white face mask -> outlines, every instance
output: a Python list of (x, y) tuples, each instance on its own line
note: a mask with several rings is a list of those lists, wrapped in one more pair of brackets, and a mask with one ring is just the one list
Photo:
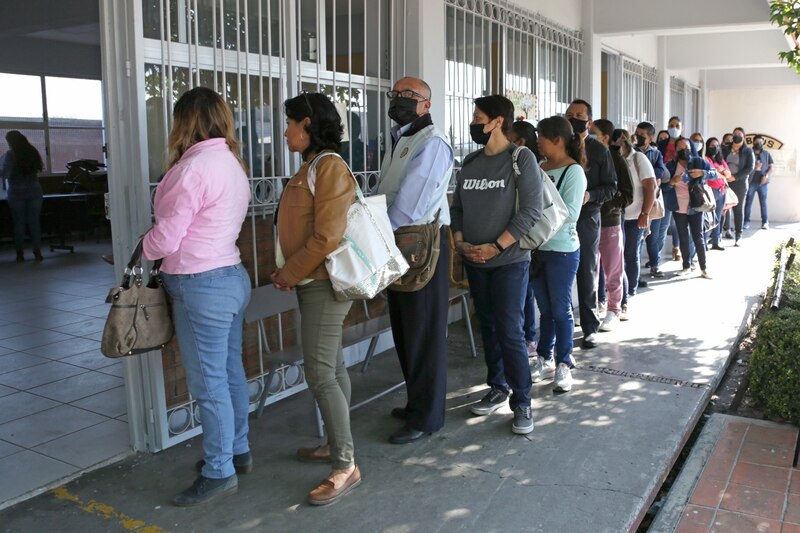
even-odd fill
[(674, 127), (670, 127), (669, 129), (668, 127), (668, 132), (671, 138), (676, 138), (680, 136), (681, 130), (680, 128)]
[(695, 148), (698, 153), (702, 151), (703, 147), (703, 143), (701, 142), (695, 142), (693, 143), (695, 147)]

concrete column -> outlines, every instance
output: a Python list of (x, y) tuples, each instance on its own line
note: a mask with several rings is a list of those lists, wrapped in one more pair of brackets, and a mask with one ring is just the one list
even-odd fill
[(602, 89), (601, 85), (602, 67), (602, 50), (600, 37), (594, 34), (594, 0), (583, 0), (581, 13), (584, 44), (584, 51), (582, 61), (580, 91), (580, 97), (589, 101), (598, 112), (601, 108)]
[[(430, 85), (432, 93), (432, 102), (431, 113), (434, 123), (443, 128), (445, 111), (446, 41), (446, 16), (444, 0), (407, 0), (403, 2), (398, 2), (400, 11), (395, 13), (395, 20), (397, 24), (394, 41), (396, 53), (395, 79), (404, 76), (420, 77)], [(405, 13), (401, 10), (405, 2)]]
[(708, 76), (708, 71), (703, 69), (700, 73), (700, 91), (699, 114), (698, 125), (705, 138), (707, 136), (709, 120), (708, 103), (709, 99)]
[(664, 36), (658, 36), (657, 55), (657, 115), (658, 119), (655, 125), (656, 130), (666, 129), (669, 118), (670, 100), (670, 77), (667, 65), (667, 38)]

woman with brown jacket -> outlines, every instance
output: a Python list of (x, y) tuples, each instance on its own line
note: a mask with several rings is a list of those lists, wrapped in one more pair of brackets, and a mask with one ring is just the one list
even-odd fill
[(290, 151), (302, 153), (304, 163), (287, 184), (281, 199), (277, 217), (276, 270), (272, 275), (274, 286), (282, 290), (296, 290), (302, 319), (301, 334), (306, 381), (318, 404), (328, 435), (328, 444), (314, 448), (300, 448), (297, 453), (298, 459), (305, 462), (332, 462), (332, 470), (328, 477), (307, 496), (311, 505), (325, 505), (335, 502), (360, 483), (361, 473), (354, 460), (354, 449), (350, 426), (349, 409), (351, 388), (342, 353), (342, 326), (352, 302), (339, 302), (335, 298), (325, 265), (325, 257), (337, 248), (344, 235), (348, 209), (355, 199), (356, 182), (346, 164), (336, 153), (340, 149), (343, 127), (335, 106), (324, 94), (304, 93), (285, 102), (287, 125), (285, 135)]

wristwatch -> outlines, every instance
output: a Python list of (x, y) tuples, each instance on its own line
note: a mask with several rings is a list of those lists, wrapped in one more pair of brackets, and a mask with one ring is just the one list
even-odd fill
[(501, 254), (504, 250), (504, 247), (496, 240), (493, 244), (497, 249)]

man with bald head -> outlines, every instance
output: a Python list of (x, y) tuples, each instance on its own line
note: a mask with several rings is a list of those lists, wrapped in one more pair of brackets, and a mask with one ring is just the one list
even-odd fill
[(392, 128), (392, 145), (384, 158), (378, 192), (386, 195), (389, 217), (393, 228), (431, 223), (438, 219), (441, 235), (440, 253), (434, 275), (425, 286), (414, 292), (388, 291), (388, 300), (394, 343), (406, 383), (407, 403), (405, 407), (392, 409), (392, 416), (403, 420), (405, 425), (389, 437), (392, 444), (410, 443), (438, 431), (444, 424), (446, 385), (446, 339), (448, 308), (449, 248), (447, 233), (450, 217), (447, 191), (453, 167), (453, 151), (443, 134), (434, 125), (429, 111), (431, 106), (431, 88), (421, 79), (406, 77), (397, 81), (387, 95), (389, 99), (388, 116), (396, 123)]

